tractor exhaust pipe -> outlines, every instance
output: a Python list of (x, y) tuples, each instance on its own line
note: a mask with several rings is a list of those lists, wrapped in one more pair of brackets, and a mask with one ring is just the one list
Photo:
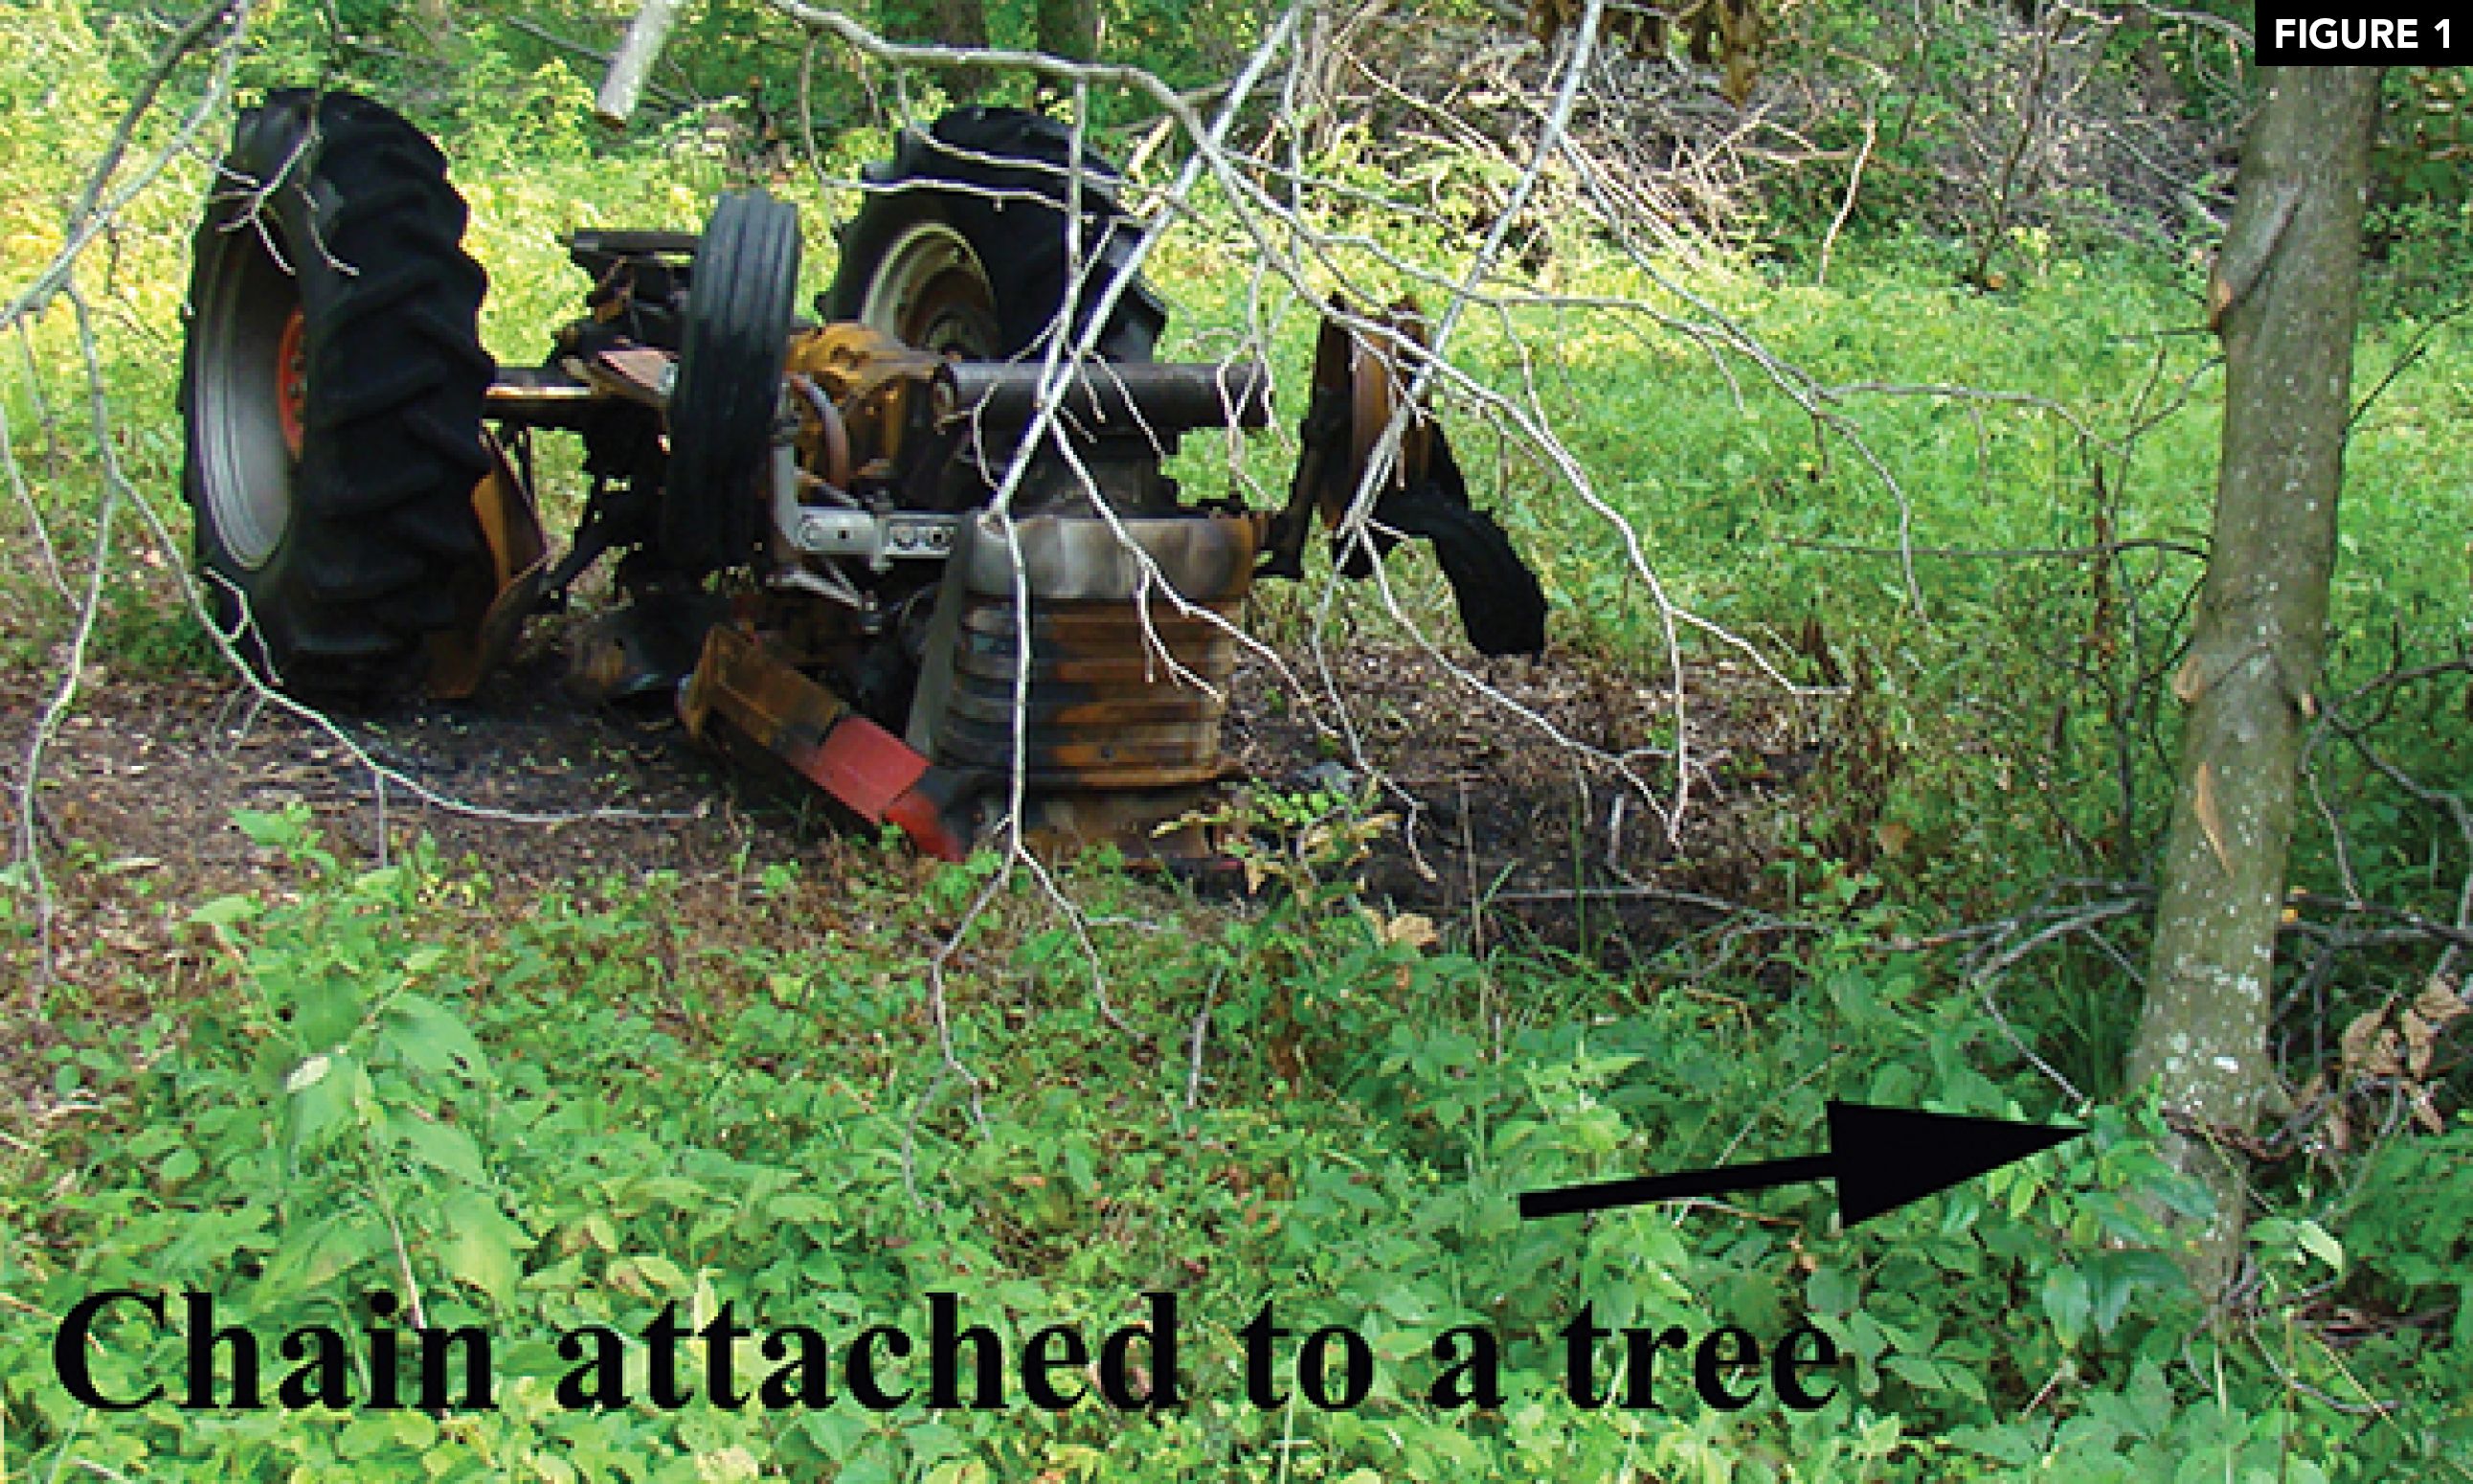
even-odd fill
[(1259, 430), (1269, 422), (1272, 411), (1270, 375), (1262, 361), (1248, 359), (1212, 363), (1086, 363), (1050, 370), (1037, 364), (957, 361), (937, 371), (931, 405), (940, 422), (969, 421), (993, 430), (1015, 431), (1030, 423), (1051, 378), (1062, 380), (1057, 413), (1084, 430), (1171, 435), (1218, 425)]

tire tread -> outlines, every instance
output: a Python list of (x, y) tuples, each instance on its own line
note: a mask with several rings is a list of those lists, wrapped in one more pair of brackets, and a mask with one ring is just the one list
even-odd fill
[[(197, 547), (224, 622), (236, 626), (241, 615), (225, 584), (243, 589), (252, 622), (243, 650), (288, 689), (308, 694), (367, 697), (403, 689), (420, 680), (427, 636), (454, 620), (456, 577), (487, 554), (469, 493), (491, 466), (480, 433), (486, 389), (495, 370), (476, 331), (486, 275), (460, 245), (468, 210), (447, 178), (444, 156), (415, 126), (378, 104), (348, 93), (279, 90), (239, 119), (226, 170), (261, 181), (285, 172), (266, 198), (267, 220), (278, 228), (307, 319), (308, 440), (291, 478), (289, 527), (274, 552), (252, 572), (234, 560), (216, 530), (198, 428), (191, 426), (186, 490), (197, 519)], [(227, 254), (266, 251), (257, 232), (228, 229), (247, 203), (228, 192), (210, 203), (196, 237), (191, 304), (201, 304), (216, 273), (235, 271)], [(199, 376), (243, 374), (208, 325), (193, 322), (183, 375), (183, 407)]]

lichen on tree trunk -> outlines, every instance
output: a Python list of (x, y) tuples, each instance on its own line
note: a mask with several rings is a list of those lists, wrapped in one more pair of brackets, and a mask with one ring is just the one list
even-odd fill
[(2324, 653), (2357, 308), (2361, 230), (2380, 68), (2272, 70), (2243, 152), (2236, 204), (2209, 291), (2211, 318), (2225, 349), (2226, 398), (2213, 542), (2189, 656), (2173, 683), (2187, 707), (2175, 804), (2166, 847), (2146, 1003), (2128, 1071), (2133, 1088), (2153, 1084), (2185, 1135), (2181, 1161), (2216, 1189), (2219, 1216), (2193, 1236), (2189, 1268), (2205, 1292), (2222, 1294), (2238, 1270), (2245, 1211), (2237, 1169), (2203, 1131), (2251, 1129), (2272, 1082), (2268, 1047), (2273, 945), (2283, 903), (2302, 739)]

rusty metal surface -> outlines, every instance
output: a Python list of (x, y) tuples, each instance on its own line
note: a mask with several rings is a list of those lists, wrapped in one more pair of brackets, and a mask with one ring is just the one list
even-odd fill
[(1152, 789), (1215, 780), (1224, 772), (1218, 738), (1237, 645), (1231, 631), (1249, 583), (1259, 523), (1247, 517), (1190, 517), (1120, 522), (1196, 610), (1186, 611), (1155, 584), (1144, 589), (1141, 566), (1110, 522), (1092, 518), (1044, 517), (1020, 523), (1022, 575), (1031, 599), (1026, 636), (1016, 613), (1012, 551), (984, 530), (972, 531), (960, 557), (949, 628), (931, 639), (933, 682), (923, 685), (921, 705), (933, 707), (932, 751), (940, 765), (1009, 778), (1015, 764), (1017, 692), (1026, 641), (1028, 686), (1022, 700), (1024, 786), (1036, 790)]
[(716, 626), (707, 633), (701, 658), (681, 698), (679, 711), (693, 735), (708, 739), (714, 720), (770, 753), (871, 824), (894, 823), (928, 853), (954, 860), (967, 853), (967, 840), (948, 816), (958, 792), (933, 774), (928, 761), (875, 723), (854, 714), (842, 699), (768, 653), (759, 641), (729, 626)]
[(804, 461), (810, 472), (831, 490), (847, 491), (853, 479), (852, 445), (848, 427), (836, 404), (812, 377), (793, 371), (785, 378), (800, 395), (806, 418), (801, 433), (810, 457)]
[(677, 379), (678, 358), (670, 352), (655, 347), (601, 349), (579, 362), (585, 379), (597, 390), (659, 410), (666, 410)]
[(954, 362), (938, 371), (933, 404), (939, 422), (965, 421), (998, 429), (1020, 428), (1029, 421), (1051, 375), (1064, 382), (1058, 413), (1081, 433), (1171, 434), (1217, 425), (1260, 429), (1271, 417), (1271, 384), (1267, 367), (1257, 359), (1213, 363), (1088, 363), (1051, 372), (1042, 365), (994, 362)]
[(947, 362), (939, 354), (907, 347), (889, 335), (862, 323), (837, 323), (797, 337), (789, 348), (785, 369), (791, 374), (808, 379), (837, 412), (841, 427), (834, 430), (807, 404), (800, 440), (803, 466), (845, 489), (858, 472), (898, 458), (911, 402)]
[[(1034, 605), (1029, 633), (1031, 671), (1022, 715), (1027, 727), (1022, 761), (1024, 786), (1033, 790), (1157, 788), (1216, 780), (1225, 770), (1218, 745), (1227, 683), (1234, 672), (1235, 639), (1201, 617), (1181, 615), (1155, 602), (1147, 629), (1136, 604), (1124, 601), (1067, 601)], [(934, 757), (942, 766), (1007, 778), (1014, 767), (1018, 628), (1010, 601), (974, 595), (964, 607), (950, 689), (945, 699)], [(1234, 622), (1234, 602), (1210, 606), (1223, 620)]]
[(692, 736), (704, 737), (710, 718), (720, 715), (752, 740), (781, 754), (817, 746), (834, 724), (850, 712), (848, 706), (830, 692), (767, 654), (753, 638), (728, 626), (716, 626), (707, 633), (698, 663), (680, 701), (679, 710)]
[(525, 621), (540, 599), (548, 568), (548, 545), (533, 498), (495, 437), (483, 435), (492, 458), (491, 469), (474, 487), (470, 502), (485, 539), (485, 556), (457, 578), (457, 622), (429, 640), (427, 687), (432, 696), (451, 700), (468, 698), (512, 649)]
[[(1385, 333), (1368, 337), (1342, 322), (1353, 311), (1345, 299), (1334, 294), (1320, 328), (1309, 382), (1309, 403), (1300, 428), (1302, 450), (1285, 508), (1268, 522), (1258, 577), (1303, 578), (1303, 553), (1316, 513), (1327, 529), (1337, 532), (1359, 489), (1382, 434), (1399, 409), (1415, 368), (1404, 362), (1403, 342), (1420, 348), (1426, 345), (1425, 320), (1412, 299), (1404, 298), (1391, 309), (1363, 317)], [(1398, 455), (1377, 494), (1413, 488), (1430, 476), (1436, 433), (1430, 410), (1420, 404), (1405, 425)]]
[[(1373, 329), (1350, 332), (1336, 300), (1317, 347), (1304, 460), (1282, 516), (1192, 510), (1160, 462), (1181, 433), (1212, 426), (1263, 427), (1272, 417), (1270, 376), (1261, 362), (1092, 364), (1063, 370), (1058, 414), (1074, 458), (1036, 451), (1012, 498), (1009, 536), (983, 517), (991, 470), (1012, 456), (1047, 383), (1042, 367), (953, 361), (854, 323), (792, 335), (782, 371), (796, 436), (776, 441), (767, 558), (733, 617), (725, 598), (639, 574), (628, 607), (578, 634), (573, 649), (588, 690), (602, 697), (673, 690), (689, 730), (760, 747), (870, 822), (897, 824), (931, 853), (957, 857), (968, 844), (973, 808), (1022, 770), (1030, 826), (1064, 839), (1113, 839), (1148, 854), (1208, 856), (1199, 825), (1174, 842), (1147, 843), (1152, 824), (1196, 807), (1228, 771), (1219, 741), (1240, 640), (1234, 626), (1257, 573), (1296, 567), (1308, 526), (1343, 519), (1388, 425), (1406, 409), (1399, 458), (1378, 495), (1416, 486), (1438, 452), (1429, 413), (1405, 398), (1426, 334), (1412, 303), (1365, 315)], [(432, 684), (443, 694), (468, 694), (538, 604), (548, 564), (529, 493), (502, 455), (473, 498), (491, 551), (458, 597), (463, 622), (438, 648)], [(491, 403), (500, 417), (582, 430), (657, 427), (676, 373), (676, 357), (621, 336), (574, 345), (553, 370), (500, 378)], [(906, 743), (859, 711), (892, 722), (907, 715)]]
[(501, 367), (485, 393), (485, 408), (491, 417), (518, 418), (562, 412), (577, 404), (591, 402), (598, 395), (588, 382), (567, 376), (563, 371), (536, 368)]
[(621, 606), (603, 611), (569, 636), (565, 687), (575, 698), (599, 705), (670, 693), (698, 664), (707, 631), (727, 617), (727, 603), (718, 596), (689, 586), (640, 587)]
[(516, 472), (502, 445), (494, 437), (485, 436), (492, 460), (492, 472), (474, 489), (473, 509), (483, 530), (497, 587), (504, 588), (518, 574), (539, 565), (548, 553), (548, 543), (532, 494)]
[[(1328, 320), (1317, 356), (1316, 385), (1323, 386), (1327, 373), (1334, 386), (1345, 376), (1350, 407), (1346, 464), (1323, 469), (1321, 511), (1328, 528), (1336, 531), (1362, 483), (1383, 435), (1402, 407), (1427, 340), (1425, 320), (1413, 300), (1403, 299), (1389, 310), (1371, 313), (1367, 318), (1387, 334), (1340, 331), (1345, 343), (1345, 369), (1324, 365), (1333, 348), (1331, 332), (1341, 327)], [(1430, 461), (1431, 412), (1422, 403), (1408, 413), (1396, 458), (1379, 490), (1405, 490), (1427, 479)]]
[(910, 742), (954, 771), (1005, 780), (1015, 768), (1017, 676), (1026, 643), (1029, 683), (1022, 709), (1024, 787), (1035, 791), (1155, 789), (1214, 781), (1225, 770), (1218, 740), (1237, 642), (1232, 631), (1250, 581), (1261, 524), (1256, 516), (1190, 515), (1153, 519), (1040, 516), (1016, 523), (1020, 583), (1030, 596), (1027, 634), (1016, 617), (1016, 548), (981, 522), (966, 522), (929, 631), (926, 658), (912, 715)]
[[(1016, 549), (1028, 588), (1036, 597), (1049, 600), (1129, 599), (1143, 589), (1146, 570), (1188, 601), (1209, 602), (1240, 597), (1250, 585), (1252, 562), (1262, 526), (1255, 515), (1187, 515), (1162, 517), (1030, 516), (1015, 520), (1011, 541), (979, 523), (956, 548), (955, 567), (972, 593), (1008, 597), (1014, 592)], [(1154, 586), (1153, 600), (1168, 610), (1174, 605)]]

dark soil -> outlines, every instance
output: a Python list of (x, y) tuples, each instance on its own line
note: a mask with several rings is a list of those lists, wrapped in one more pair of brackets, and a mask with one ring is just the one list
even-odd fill
[[(1705, 899), (1745, 902), (1761, 898), (1778, 829), (1820, 756), (1815, 717), (1767, 680), (1724, 662), (1691, 673), (1687, 700), (1692, 787), (1676, 828), (1668, 828), (1673, 798), (1673, 698), (1668, 682), (1628, 675), (1602, 659), (1551, 654), (1542, 659), (1465, 660), (1466, 670), (1531, 716), (1509, 711), (1453, 675), (1442, 661), (1412, 645), (1362, 646), (1333, 658), (1327, 690), (1346, 698), (1357, 743), (1315, 721), (1337, 710), (1284, 702), (1268, 664), (1251, 663), (1225, 738), (1232, 756), (1256, 779), (1355, 782), (1373, 775), (1375, 805), (1401, 817), (1367, 867), (1367, 886), (1401, 906), (1522, 931), (1552, 945), (1594, 952), (1641, 946), (1711, 919)], [(1585, 900), (1600, 931), (1582, 934)]]
[[(192, 676), (144, 678), (91, 671), (47, 755), (35, 818), (55, 896), (55, 973), (99, 992), (130, 967), (182, 962), (186, 910), (223, 892), (283, 890), (280, 859), (235, 826), (233, 812), (306, 804), (332, 850), (372, 866), (426, 834), (444, 862), (483, 870), (508, 893), (660, 871), (741, 880), (769, 861), (794, 857), (833, 873), (890, 869), (873, 844), (845, 833), (834, 806), (701, 751), (664, 710), (606, 710), (568, 698), (554, 645), (539, 640), (469, 703), (415, 703), (336, 721), (363, 751), (455, 806), (377, 780), (333, 734), (255, 699), (244, 685)], [(1677, 832), (1605, 762), (1589, 760), (1471, 693), (1429, 656), (1407, 646), (1360, 646), (1334, 659), (1330, 688), (1344, 697), (1358, 747), (1349, 747), (1332, 707), (1285, 694), (1269, 665), (1248, 661), (1223, 740), (1234, 763), (1260, 785), (1365, 792), (1399, 821), (1362, 867), (1370, 893), (1456, 931), (1625, 955), (1713, 920), (1701, 898), (1756, 898), (1778, 827), (1817, 756), (1813, 719), (1763, 679), (1720, 664), (1692, 676), (1693, 795)], [(1555, 655), (1542, 660), (1477, 661), (1475, 673), (1573, 740), (1618, 754), (1671, 735), (1671, 702), (1662, 683), (1625, 676), (1602, 661)], [(14, 768), (50, 688), (41, 676), (0, 677), (0, 733), (12, 738), (7, 825), (16, 838)], [(1670, 795), (1671, 759), (1642, 753), (1633, 771)], [(30, 943), (0, 944), (12, 980), (32, 968)]]

